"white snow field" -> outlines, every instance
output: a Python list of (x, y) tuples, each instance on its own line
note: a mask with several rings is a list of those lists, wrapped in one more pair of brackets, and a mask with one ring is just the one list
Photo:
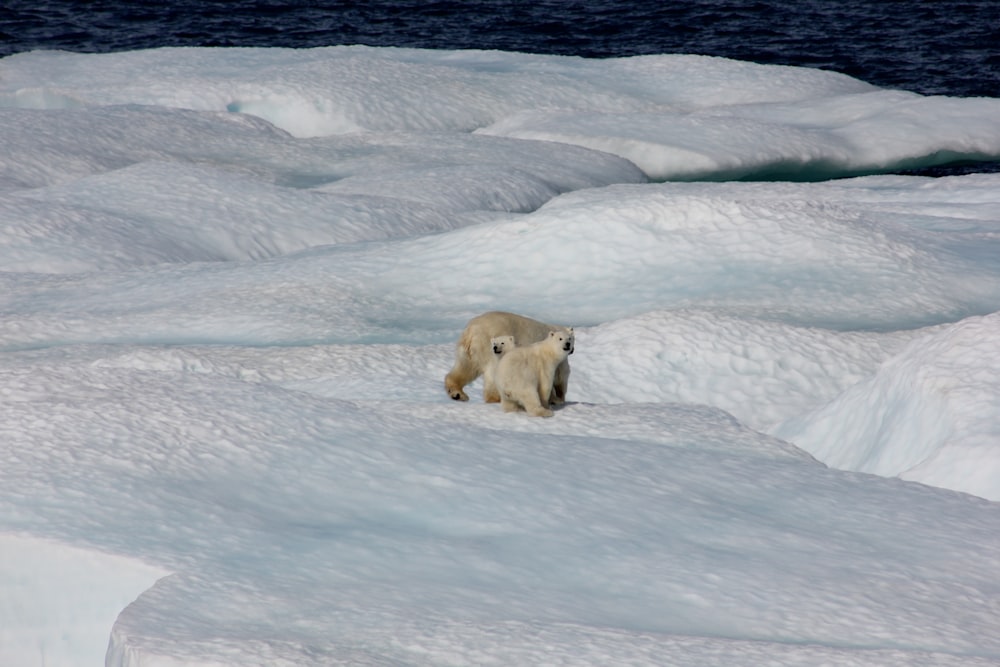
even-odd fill
[[(1000, 160), (1000, 99), (935, 98), (881, 89), (836, 73), (679, 55), (600, 60), (485, 52), (330, 47), (319, 49), (163, 49), (102, 55), (32, 52), (0, 59), (0, 665), (122, 667), (371, 665), (1000, 666), (1000, 174), (936, 178), (876, 174), (958, 160)], [(458, 334), (470, 317), (498, 308), (577, 328), (568, 401), (550, 420), (505, 413), (471, 385), (469, 403), (451, 402), (442, 387)]]

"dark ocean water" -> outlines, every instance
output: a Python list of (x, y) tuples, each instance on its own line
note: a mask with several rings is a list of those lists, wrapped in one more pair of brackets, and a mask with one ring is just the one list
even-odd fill
[[(765, 0), (740, 2), (729, 0), (652, 1), (468, 0), (462, 2), (427, 0), (305, 2), (293, 0), (56, 0), (0, 0), (0, 56), (36, 49), (60, 49), (82, 52), (108, 52), (167, 46), (261, 46), (306, 47), (352, 44), (450, 49), (471, 48), (596, 57), (670, 53), (713, 55), (764, 63), (814, 67), (839, 71), (880, 86), (929, 94), (1000, 97), (1000, 0)], [(972, 170), (998, 170), (995, 162)]]
[(87, 52), (107, 52), (166, 46), (265, 46), (306, 47), (347, 44), (448, 49), (475, 48), (596, 57), (665, 53), (697, 53), (759, 62), (816, 67), (839, 71), (878, 85), (929, 94), (1000, 97), (1000, 0), (765, 0), (740, 2), (729, 0), (652, 1), (468, 0), (462, 2), (425, 0), (304, 2), (293, 0), (58, 0), (0, 0), (0, 55), (45, 48)]

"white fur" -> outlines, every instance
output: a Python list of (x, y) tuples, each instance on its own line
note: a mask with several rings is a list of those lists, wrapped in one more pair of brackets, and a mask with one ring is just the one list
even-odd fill
[[(498, 336), (513, 336), (518, 345), (528, 345), (546, 338), (551, 331), (564, 330), (561, 326), (552, 325), (509, 312), (491, 311), (478, 316), (469, 321), (456, 343), (455, 364), (445, 378), (445, 390), (453, 400), (468, 401), (468, 396), (464, 391), (464, 387), (482, 375), (484, 379), (483, 396), (485, 402), (500, 402), (500, 396), (496, 389), (493, 374), (497, 359), (493, 351), (492, 340)], [(567, 360), (558, 366), (552, 394), (549, 398), (550, 403), (565, 403), (570, 368)]]
[(551, 417), (550, 400), (554, 387), (558, 368), (573, 350), (575, 342), (573, 328), (551, 331), (546, 338), (533, 344), (505, 351), (496, 366), (494, 378), (504, 412), (510, 412), (522, 409), (534, 416)]

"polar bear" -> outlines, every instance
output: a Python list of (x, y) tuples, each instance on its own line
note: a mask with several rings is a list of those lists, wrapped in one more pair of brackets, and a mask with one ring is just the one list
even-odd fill
[(492, 338), (491, 343), (494, 355), (494, 362), (498, 362), (501, 357), (507, 352), (511, 350), (516, 346), (514, 337), (510, 335), (506, 335), (504, 336), (497, 336)]
[[(552, 325), (509, 312), (491, 311), (478, 316), (469, 321), (456, 343), (455, 362), (444, 381), (446, 391), (451, 398), (458, 401), (468, 401), (469, 397), (464, 391), (464, 387), (482, 375), (484, 379), (483, 396), (486, 403), (500, 402), (500, 396), (496, 390), (492, 375), (496, 360), (492, 347), (492, 339), (497, 336), (513, 336), (517, 344), (524, 346), (542, 340), (552, 331), (563, 330), (560, 326)], [(571, 369), (567, 360), (558, 366), (550, 403), (564, 403)]]
[(551, 417), (553, 413), (549, 406), (558, 367), (563, 363), (574, 348), (574, 334), (572, 328), (550, 332), (546, 338), (533, 344), (504, 351), (496, 366), (494, 378), (504, 412), (511, 412), (522, 409), (534, 416)]
[[(496, 367), (499, 361), (505, 353), (515, 348), (516, 344), (513, 336), (507, 335), (503, 336), (496, 336), (491, 339), (491, 348), (493, 352), (493, 358), (483, 367), (483, 376), (493, 382), (493, 379)], [(497, 401), (492, 402), (499, 402), (499, 394), (497, 394)]]

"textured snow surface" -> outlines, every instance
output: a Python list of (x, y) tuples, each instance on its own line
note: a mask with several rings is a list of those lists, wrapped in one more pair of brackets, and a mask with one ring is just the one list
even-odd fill
[[(320, 49), (169, 49), (100, 55), (35, 52), (0, 59), (0, 571), (0, 664), (145, 666), (421, 665), (425, 664), (1000, 666), (1000, 175), (938, 179), (872, 174), (963, 159), (1000, 159), (998, 100), (933, 98), (880, 89), (836, 73), (682, 55), (599, 60), (502, 53), (336, 47)], [(504, 413), (471, 384), (469, 403), (452, 402), (442, 388), (460, 331), (472, 316), (499, 308), (576, 328), (568, 401), (550, 420)]]

